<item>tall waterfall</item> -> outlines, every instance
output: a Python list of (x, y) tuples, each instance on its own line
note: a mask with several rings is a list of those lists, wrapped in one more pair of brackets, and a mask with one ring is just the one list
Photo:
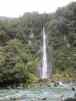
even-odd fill
[(41, 78), (43, 79), (47, 79), (48, 77), (48, 70), (47, 57), (47, 48), (46, 44), (47, 40), (45, 30), (43, 26), (43, 33), (42, 31), (43, 37), (43, 50), (42, 63), (42, 69)]

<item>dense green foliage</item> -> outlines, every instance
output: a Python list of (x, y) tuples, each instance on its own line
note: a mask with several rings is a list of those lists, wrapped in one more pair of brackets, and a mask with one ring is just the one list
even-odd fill
[(39, 14), (35, 12), (33, 13), (25, 13), (22, 17), (18, 18), (10, 19), (3, 19), (5, 20), (0, 19), (0, 83), (21, 83), (19, 82), (29, 83), (36, 79), (37, 77), (36, 72), (37, 74), (37, 68), (38, 66), (41, 62), (41, 53), (42, 37), (41, 30), (42, 32), (42, 27), (45, 26), (46, 31), (48, 38), (48, 56), (49, 62), (52, 62), (53, 68), (54, 73), (58, 73), (56, 72), (63, 73), (64, 73), (65, 76), (68, 72), (69, 77), (74, 77), (75, 79), (76, 69), (76, 3), (73, 3), (68, 6), (63, 8), (59, 8), (56, 12), (57, 13), (49, 14)]
[[(48, 24), (48, 28), (47, 28), (49, 36), (49, 40), (51, 41), (49, 41), (52, 45), (54, 50), (55, 66), (55, 71), (57, 71), (58, 73), (58, 71), (62, 72), (62, 70), (65, 76), (67, 72), (67, 74), (68, 74), (70, 78), (71, 78), (73, 75), (75, 79), (76, 74), (75, 76), (76, 72), (76, 4), (75, 2), (71, 4), (66, 7), (62, 8), (59, 8), (53, 16), (51, 20)], [(65, 71), (66, 73), (64, 73)]]

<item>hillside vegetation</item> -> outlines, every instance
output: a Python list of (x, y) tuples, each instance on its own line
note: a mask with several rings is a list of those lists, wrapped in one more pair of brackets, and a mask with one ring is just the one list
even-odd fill
[(59, 8), (55, 13), (51, 14), (40, 14), (36, 12), (30, 13), (25, 13), (22, 17), (16, 18), (3, 18), (3, 20), (1, 16), (0, 23), (0, 84), (4, 85), (17, 84), (22, 83), (22, 82), (26, 84), (30, 83), (38, 79), (37, 74), (37, 69), (39, 65), (41, 62), (41, 57), (42, 49), (41, 51), (42, 40), (42, 36), (41, 32), (44, 25), (48, 38), (48, 52), (49, 64), (52, 63), (53, 67), (53, 74), (54, 79), (75, 80), (76, 74), (76, 2), (74, 2), (67, 6), (62, 8)]

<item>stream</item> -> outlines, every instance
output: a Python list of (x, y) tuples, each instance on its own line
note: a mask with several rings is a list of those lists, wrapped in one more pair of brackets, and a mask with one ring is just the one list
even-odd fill
[[(67, 98), (68, 97), (73, 97), (76, 92), (76, 90), (74, 91), (72, 90), (72, 86), (63, 86), (65, 87), (61, 86), (56, 87), (52, 86), (49, 86), (43, 85), (39, 87), (38, 86), (30, 87), (32, 88), (28, 88), (22, 89), (24, 88), (11, 89), (13, 88), (7, 89), (0, 89), (0, 101), (60, 101), (61, 97)], [(76, 86), (73, 87), (76, 88)]]

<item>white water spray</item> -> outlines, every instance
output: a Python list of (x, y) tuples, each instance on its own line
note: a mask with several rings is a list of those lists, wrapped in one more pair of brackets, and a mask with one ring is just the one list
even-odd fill
[(47, 42), (45, 30), (43, 27), (43, 33), (42, 31), (43, 35), (43, 51), (42, 64), (42, 74), (41, 78), (43, 79), (47, 79), (48, 77), (48, 71), (46, 70), (48, 70), (47, 57), (47, 53), (46, 40)]

